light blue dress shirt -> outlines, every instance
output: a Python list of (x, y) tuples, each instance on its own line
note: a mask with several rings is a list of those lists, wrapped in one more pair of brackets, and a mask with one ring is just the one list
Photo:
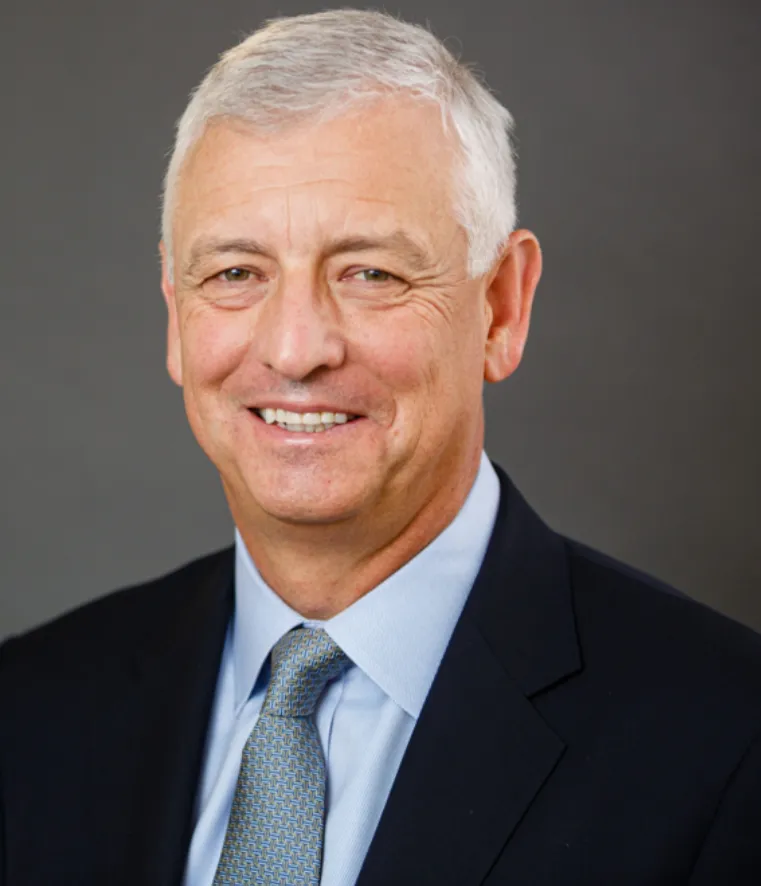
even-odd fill
[(484, 452), (478, 473), (469, 495), (452, 523), (415, 557), (348, 608), (325, 622), (307, 621), (284, 602), (262, 579), (236, 530), (235, 611), (221, 662), (200, 788), (197, 816), (184, 879), (185, 886), (211, 886), (220, 856), (244, 745), (261, 711), (269, 674), (268, 656), (274, 644), (288, 631), (301, 624), (320, 624), (354, 663), (342, 677), (329, 685), (317, 709), (316, 721), (326, 759), (328, 777), (321, 886), (354, 886), (415, 725), (454, 628), (482, 562), (495, 519), (499, 500), (499, 479)]

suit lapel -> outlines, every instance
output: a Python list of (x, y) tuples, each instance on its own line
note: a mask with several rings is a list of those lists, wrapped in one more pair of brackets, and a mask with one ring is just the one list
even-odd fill
[(123, 882), (143, 886), (172, 886), (181, 882), (193, 825), (194, 803), (201, 771), (206, 735), (216, 684), (220, 660), (233, 603), (233, 553), (230, 549), (221, 553), (203, 575), (194, 578), (192, 585), (182, 588), (168, 617), (157, 619), (149, 641), (139, 655), (134, 700), (135, 717), (141, 721), (135, 726), (140, 738), (136, 752), (141, 755), (135, 762), (134, 797), (128, 837), (127, 867), (123, 874)]
[(386, 886), (390, 883), (426, 886), (474, 886), (483, 882), (495, 859), (561, 757), (565, 745), (539, 715), (529, 699), (580, 669), (564, 545), (533, 513), (498, 467), (501, 486), (500, 508), (486, 556), (417, 723), (356, 886)]

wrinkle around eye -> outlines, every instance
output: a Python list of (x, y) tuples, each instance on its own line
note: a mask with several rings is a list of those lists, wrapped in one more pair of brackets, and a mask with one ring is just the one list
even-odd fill
[[(239, 308), (246, 307), (260, 300), (266, 292), (269, 281), (267, 277), (253, 269), (240, 266), (233, 266), (208, 276), (198, 285), (196, 290), (200, 298), (211, 304), (227, 308)], [(243, 272), (239, 279), (225, 280), (225, 275), (235, 270)]]
[(383, 305), (388, 306), (402, 304), (407, 298), (411, 289), (409, 282), (386, 271), (390, 277), (385, 280), (376, 282), (363, 280), (359, 275), (349, 275), (337, 281), (336, 292), (339, 297), (343, 297), (350, 301), (364, 302), (369, 305), (379, 307)]

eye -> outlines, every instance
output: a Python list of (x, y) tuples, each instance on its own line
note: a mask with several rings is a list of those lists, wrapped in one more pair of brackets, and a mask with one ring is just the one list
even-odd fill
[(225, 270), (218, 274), (216, 278), (222, 281), (230, 283), (246, 282), (252, 277), (252, 271), (238, 267), (234, 267)]
[(390, 273), (376, 268), (369, 268), (358, 271), (353, 277), (360, 277), (365, 274), (363, 282), (384, 283), (398, 279)]

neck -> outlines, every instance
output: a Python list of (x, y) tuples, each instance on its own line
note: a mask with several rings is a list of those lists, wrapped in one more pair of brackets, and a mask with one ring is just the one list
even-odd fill
[(480, 447), (467, 465), (454, 475), (451, 484), (437, 488), (425, 498), (411, 503), (406, 495), (405, 509), (389, 507), (383, 513), (356, 517), (349, 521), (318, 525), (287, 525), (279, 521), (246, 521), (231, 502), (233, 517), (246, 547), (263, 579), (289, 606), (306, 618), (326, 620), (351, 605), (404, 565), (425, 547), (450, 524), (462, 506), (475, 480), (480, 462)]

